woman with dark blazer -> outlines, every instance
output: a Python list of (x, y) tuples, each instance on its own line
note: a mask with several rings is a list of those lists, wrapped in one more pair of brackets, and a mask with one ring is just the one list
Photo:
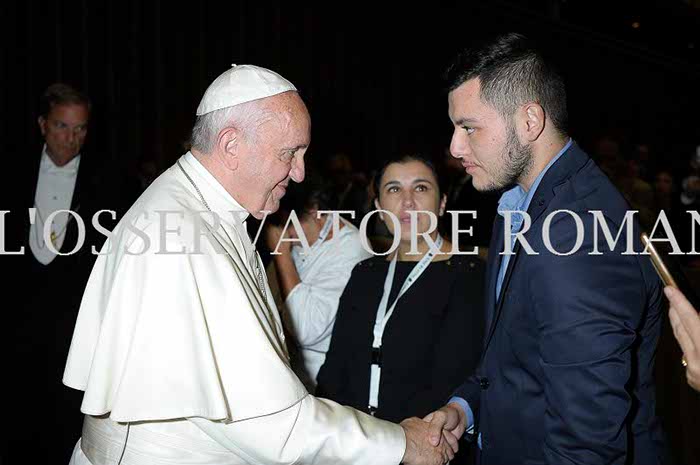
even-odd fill
[[(389, 163), (378, 173), (375, 188), (378, 195), (374, 205), (398, 244), (390, 254), (367, 259), (356, 266), (341, 298), (330, 346), (325, 363), (319, 372), (317, 394), (394, 422), (413, 416), (422, 417), (443, 405), (454, 389), (475, 369), (480, 357), (484, 326), (483, 303), (484, 264), (476, 255), (452, 254), (452, 244), (442, 238), (435, 229), (428, 214), (410, 212), (431, 211), (436, 218), (444, 214), (446, 196), (441, 193), (437, 176), (432, 164), (418, 157), (408, 156)], [(412, 220), (418, 235), (412, 252), (411, 229)]]

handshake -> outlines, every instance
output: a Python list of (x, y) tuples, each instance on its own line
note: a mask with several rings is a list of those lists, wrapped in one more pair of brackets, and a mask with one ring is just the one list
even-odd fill
[(404, 430), (406, 437), (406, 448), (402, 462), (408, 465), (443, 465), (452, 460), (459, 447), (458, 442), (467, 427), (466, 415), (458, 404), (450, 403), (440, 409), (429, 414), (422, 420), (414, 417), (403, 420), (400, 424)]

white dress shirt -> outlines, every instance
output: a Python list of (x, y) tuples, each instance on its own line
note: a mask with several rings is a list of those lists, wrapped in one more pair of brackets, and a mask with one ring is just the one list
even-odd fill
[[(34, 202), (35, 213), (34, 222), (30, 223), (29, 246), (34, 256), (41, 264), (48, 265), (57, 255), (46, 245), (44, 233), (46, 220), (54, 212), (60, 210), (70, 210), (80, 162), (80, 154), (65, 165), (60, 167), (54, 164), (47, 152), (45, 144), (42, 152)], [(70, 214), (62, 212), (54, 217), (46, 238), (53, 239), (53, 244), (56, 250), (60, 251), (64, 241), (69, 220), (75, 221)]]
[(295, 370), (311, 393), (315, 390), (317, 374), (324, 362), (329, 347), (340, 298), (356, 264), (373, 256), (361, 246), (359, 230), (350, 223), (341, 219), (344, 225), (336, 235), (318, 244), (314, 243), (309, 253), (304, 256), (302, 247), (293, 247), (292, 256), (301, 282), (294, 287), (287, 297), (282, 314), (288, 328), (292, 329), (299, 347), (299, 359), (294, 362)]

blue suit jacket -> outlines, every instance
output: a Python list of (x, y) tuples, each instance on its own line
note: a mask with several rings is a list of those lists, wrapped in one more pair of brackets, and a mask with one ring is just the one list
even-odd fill
[[(507, 269), (498, 302), (495, 297), (495, 288), (504, 242), (504, 220), (499, 214), (494, 224), (487, 269), (485, 346), (479, 369), (454, 394), (468, 401), (475, 415), (477, 432), (482, 434), (481, 463), (488, 465), (541, 464), (663, 464), (663, 437), (655, 411), (655, 391), (653, 381), (654, 355), (660, 332), (662, 287), (647, 256), (621, 254), (625, 249), (625, 233), (611, 252), (599, 227), (597, 243), (602, 255), (588, 255), (594, 248), (594, 219), (588, 210), (602, 210), (614, 238), (622, 223), (629, 206), (599, 167), (574, 143), (543, 177), (528, 210), (533, 224), (524, 236), (538, 255), (527, 255), (518, 241)], [(577, 227), (571, 215), (560, 213), (552, 218), (548, 228), (544, 227), (547, 215), (561, 208), (575, 212), (582, 220), (583, 241), (578, 252), (568, 256), (558, 256), (546, 249), (543, 231), (547, 228), (552, 246), (559, 252), (568, 252), (576, 245)], [(642, 251), (637, 222), (634, 231), (635, 251)]]

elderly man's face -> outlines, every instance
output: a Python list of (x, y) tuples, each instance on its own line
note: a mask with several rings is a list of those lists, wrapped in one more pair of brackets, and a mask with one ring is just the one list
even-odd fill
[(253, 202), (250, 213), (257, 218), (262, 218), (262, 211), (277, 211), (282, 198), (290, 181), (302, 182), (304, 178), (304, 155), (310, 142), (310, 117), (302, 99), (294, 92), (287, 92), (271, 98), (269, 103), (275, 117), (258, 128), (256, 141), (248, 143), (243, 165), (252, 195)]
[(494, 191), (515, 183), (525, 174), (531, 163), (532, 157), (530, 147), (520, 145), (513, 123), (509, 125), (495, 108), (483, 102), (480, 97), (480, 81), (476, 78), (467, 81), (451, 92), (448, 97), (449, 109), (449, 116), (454, 126), (454, 130), (450, 148), (452, 156), (459, 159), (466, 172), (471, 174), (474, 187), (479, 191)]
[(47, 146), (47, 152), (55, 164), (62, 166), (71, 161), (80, 151), (87, 135), (89, 114), (88, 108), (84, 105), (78, 104), (63, 104), (54, 106), (46, 117), (39, 117), (38, 123)]

